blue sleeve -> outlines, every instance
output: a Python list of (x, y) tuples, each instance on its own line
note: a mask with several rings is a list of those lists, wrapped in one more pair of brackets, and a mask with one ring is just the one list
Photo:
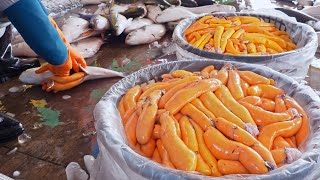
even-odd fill
[(60, 37), (57, 31), (49, 21), (47, 12), (42, 4), (39, 0), (19, 0), (19, 1), (7, 8), (4, 13), (15, 27), (27, 43), (37, 54), (43, 58), (49, 63), (53, 65), (61, 65), (67, 60), (68, 56), (68, 50), (66, 46)]

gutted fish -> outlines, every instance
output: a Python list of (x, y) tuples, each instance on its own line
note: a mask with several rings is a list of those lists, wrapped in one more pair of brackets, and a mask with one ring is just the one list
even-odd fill
[(126, 17), (120, 14), (113, 14), (111, 18), (112, 25), (115, 32), (115, 35), (118, 36), (128, 27), (132, 24), (132, 18), (127, 19)]
[(216, 5), (210, 5), (199, 7), (190, 8), (186, 7), (178, 6), (180, 7), (171, 7), (166, 9), (160, 13), (161, 14), (157, 16), (156, 21), (159, 23), (163, 23), (181, 20), (186, 18), (198, 16), (196, 15), (205, 13), (222, 12), (234, 12), (236, 11), (235, 7), (227, 5), (220, 5), (214, 4)]
[[(103, 78), (116, 77), (124, 77), (124, 74), (122, 73), (107, 69), (99, 67), (87, 66), (84, 70), (86, 74), (82, 82), (89, 80), (99, 79)], [(35, 71), (39, 68), (33, 68), (25, 71), (20, 75), (19, 80), (24, 83), (29, 84), (36, 85), (40, 85), (42, 82), (47, 80), (54, 75), (52, 72), (48, 71), (40, 74), (36, 74)]]
[(196, 14), (195, 14), (184, 8), (180, 7), (170, 7), (172, 8), (168, 8), (161, 12), (161, 13), (158, 17), (157, 15), (156, 21), (159, 23), (164, 23), (169, 22), (176, 21), (191, 17), (196, 17)]
[(153, 24), (151, 25), (145, 26), (139, 29), (135, 30), (128, 34), (125, 40), (125, 43), (129, 45), (136, 45), (152, 43), (153, 42), (159, 40), (165, 35), (166, 31), (166, 29), (164, 25), (160, 24)]
[(72, 43), (71, 46), (77, 51), (85, 58), (87, 58), (91, 57), (97, 53), (103, 43), (103, 40), (101, 38), (95, 37), (91, 37), (82, 40), (75, 43)]
[(133, 20), (131, 25), (130, 26), (126, 28), (124, 32), (127, 34), (131, 32), (144, 26), (153, 24), (153, 21), (149, 19), (145, 18), (137, 18)]
[(148, 12), (147, 17), (152, 20), (152, 21), (156, 23), (156, 19), (159, 14), (161, 14), (162, 10), (161, 9), (158, 5), (147, 5), (146, 8), (147, 6), (147, 10)]
[(84, 19), (77, 17), (71, 17), (67, 19), (65, 23), (62, 27), (61, 29), (67, 40), (67, 41), (71, 42), (76, 38), (78, 37), (83, 33), (87, 31), (88, 31), (89, 23), (89, 22)]
[(38, 56), (29, 46), (26, 42), (20, 42), (20, 43), (13, 45), (12, 50), (13, 56), (18, 57), (22, 56), (25, 57), (36, 57)]

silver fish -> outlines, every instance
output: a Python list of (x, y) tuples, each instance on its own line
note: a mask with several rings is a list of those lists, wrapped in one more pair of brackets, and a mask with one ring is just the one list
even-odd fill
[[(88, 66), (82, 71), (85, 71), (86, 75), (83, 80), (82, 82), (90, 80), (105, 78), (114, 77), (124, 77), (124, 74), (120, 72), (118, 72), (111, 70), (99, 67)], [(54, 75), (52, 72), (48, 71), (40, 74), (36, 74), (35, 71), (39, 68), (31, 68), (33, 69), (29, 69), (21, 73), (19, 80), (24, 83), (29, 84), (36, 85), (40, 85), (41, 83), (42, 82), (47, 80)]]
[(191, 17), (195, 17), (196, 15), (188, 10), (181, 7), (170, 7), (172, 8), (168, 8), (161, 12), (161, 14), (157, 16), (156, 21), (159, 23), (164, 23), (169, 22), (176, 21)]
[(131, 32), (144, 26), (153, 24), (153, 21), (149, 19), (145, 18), (137, 18), (133, 20), (130, 26), (126, 28), (124, 32), (127, 34)]
[(89, 22), (84, 19), (77, 17), (71, 17), (67, 19), (64, 24), (61, 28), (61, 29), (67, 40), (67, 41), (71, 42), (76, 38), (78, 37), (83, 33), (89, 30), (88, 26), (89, 28)]
[(89, 58), (96, 54), (100, 48), (103, 43), (103, 40), (101, 38), (95, 37), (91, 37), (82, 40), (75, 43), (72, 43), (71, 46), (77, 51), (85, 58)]
[(320, 19), (320, 4), (316, 6), (305, 7), (304, 9), (300, 10), (305, 13), (318, 19)]
[(83, 13), (78, 13), (79, 17), (86, 20), (90, 22), (89, 27), (93, 29), (94, 30), (101, 30), (99, 31), (107, 30), (111, 28), (111, 25), (108, 19), (105, 17), (99, 14), (95, 15), (97, 14)]
[(115, 14), (117, 13), (113, 14), (112, 13), (111, 19), (112, 25), (115, 32), (115, 35), (118, 36), (128, 27), (130, 26), (132, 22), (132, 18), (127, 19), (126, 17), (120, 14)]
[(313, 27), (316, 31), (320, 31), (320, 21), (316, 22), (313, 26)]
[(189, 8), (180, 6), (178, 7), (172, 7), (168, 8), (161, 12), (161, 14), (157, 16), (157, 17), (156, 21), (159, 23), (163, 23), (167, 22), (176, 21), (191, 17), (195, 17), (196, 15), (205, 13), (222, 12), (234, 12), (236, 11), (235, 7), (227, 5), (219, 5), (215, 4), (217, 5), (210, 5), (199, 7)]
[(127, 4), (122, 4), (120, 5), (114, 4), (111, 8), (110, 10), (112, 14), (113, 13), (118, 14), (126, 11), (129, 7), (129, 5)]
[(148, 12), (147, 17), (152, 20), (152, 21), (156, 23), (156, 19), (159, 14), (161, 14), (162, 10), (161, 9), (158, 5), (147, 5), (146, 8), (147, 6), (147, 10)]
[(107, 30), (111, 28), (111, 25), (108, 19), (100, 15), (97, 15), (93, 16), (90, 20), (90, 25), (94, 30), (103, 31)]
[(139, 29), (137, 29), (128, 34), (125, 40), (125, 43), (129, 45), (136, 45), (152, 43), (153, 42), (159, 40), (165, 35), (166, 31), (166, 29), (164, 25), (160, 24), (153, 24), (151, 25), (145, 26)]

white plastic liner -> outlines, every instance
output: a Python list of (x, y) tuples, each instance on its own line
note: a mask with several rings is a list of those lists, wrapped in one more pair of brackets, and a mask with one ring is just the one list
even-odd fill
[(138, 84), (141, 84), (149, 80), (157, 78), (164, 73), (168, 73), (174, 70), (181, 69), (192, 71), (198, 71), (209, 65), (213, 65), (219, 70), (227, 61), (221, 61), (196, 60), (194, 61), (179, 61), (156, 65), (140, 70), (124, 78), (112, 86), (97, 105), (94, 111), (94, 115), (96, 122), (96, 127), (98, 143), (100, 152), (94, 165), (91, 175), (91, 179), (131, 179), (135, 180), (146, 179), (239, 179), (273, 179), (271, 180), (284, 179), (312, 179), (320, 176), (320, 166), (318, 161), (320, 150), (320, 132), (319, 128), (320, 122), (320, 97), (308, 86), (301, 85), (291, 78), (275, 71), (267, 67), (256, 65), (234, 62), (231, 63), (237, 68), (241, 70), (249, 70), (270, 78), (274, 79), (277, 87), (284, 89), (287, 94), (295, 99), (304, 109), (309, 116), (312, 130), (311, 134), (305, 144), (300, 149), (303, 154), (299, 160), (272, 171), (264, 175), (232, 175), (215, 178), (201, 175), (194, 173), (171, 169), (167, 168), (140, 155), (135, 152), (127, 145), (124, 130), (120, 116), (116, 106), (121, 96), (130, 88)]

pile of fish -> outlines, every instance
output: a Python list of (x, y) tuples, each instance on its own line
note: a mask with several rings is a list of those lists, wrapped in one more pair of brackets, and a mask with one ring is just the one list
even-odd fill
[[(148, 44), (161, 39), (166, 34), (167, 30), (173, 30), (178, 23), (183, 19), (205, 13), (222, 12), (234, 12), (237, 10), (233, 6), (213, 4), (214, 0), (157, 0), (157, 3), (153, 0), (147, 1), (143, 3), (125, 4), (116, 4), (111, 0), (111, 2), (105, 2), (105, 0), (81, 0), (80, 2), (85, 5), (92, 4), (98, 4), (97, 10), (93, 13), (80, 12), (71, 16), (66, 20), (61, 29), (67, 40), (71, 43), (72, 47), (79, 51), (85, 58), (91, 57), (98, 52), (101, 46), (105, 41), (106, 37), (111, 34), (114, 36), (125, 36), (125, 43), (128, 45), (133, 45)], [(14, 56), (26, 56), (33, 57), (37, 55), (23, 42), (14, 46)], [(203, 6), (196, 7), (199, 5), (205, 5)]]

